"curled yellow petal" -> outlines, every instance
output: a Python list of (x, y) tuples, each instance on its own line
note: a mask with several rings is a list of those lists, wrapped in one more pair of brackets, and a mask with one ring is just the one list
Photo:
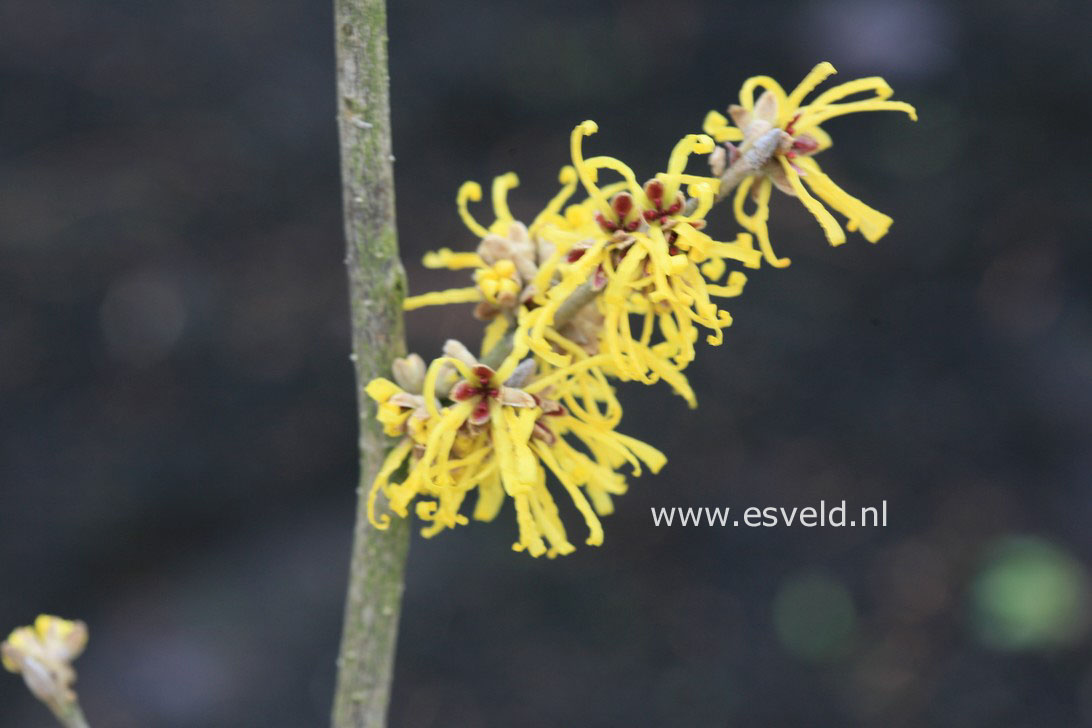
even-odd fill
[(584, 138), (598, 132), (598, 126), (594, 121), (586, 120), (574, 128), (570, 138), (570, 150), (572, 161), (578, 175), (588, 194), (601, 213), (609, 216), (612, 212), (607, 198), (596, 184), (597, 180), (597, 169), (587, 164), (583, 156), (582, 147), (582, 142)]
[(728, 119), (721, 113), (714, 110), (709, 112), (704, 119), (702, 128), (705, 133), (709, 135), (717, 142), (736, 142), (743, 140), (743, 134), (741, 130), (732, 125)]
[(489, 234), (488, 230), (477, 222), (470, 213), (468, 207), (468, 201), (476, 202), (481, 200), (482, 196), (481, 186), (477, 182), (469, 181), (461, 185), (457, 193), (456, 202), (459, 216), (467, 227), (478, 237), (483, 238)]
[(787, 106), (786, 94), (778, 82), (769, 76), (762, 75), (752, 77), (746, 80), (741, 88), (740, 95), (741, 106), (747, 110), (753, 110), (755, 105), (754, 92), (756, 88), (762, 88), (771, 93), (776, 101), (779, 110)]
[(495, 177), (492, 184), (491, 195), (496, 220), (491, 227), (495, 228), (499, 227), (501, 232), (505, 231), (507, 227), (514, 219), (508, 205), (507, 198), (508, 192), (519, 185), (519, 178), (513, 171), (502, 175)]
[(712, 138), (705, 134), (690, 134), (683, 137), (674, 147), (669, 157), (665, 178), (667, 182), (664, 189), (664, 196), (665, 204), (670, 204), (677, 194), (679, 185), (672, 176), (682, 174), (686, 168), (689, 157), (693, 154), (707, 154), (711, 152), (715, 144)]
[(756, 178), (748, 177), (738, 186), (733, 202), (733, 209), (737, 222), (756, 237), (761, 252), (768, 264), (776, 268), (786, 267), (792, 262), (788, 257), (780, 258), (774, 253), (770, 241), (768, 228), (769, 204), (772, 188), (772, 184), (769, 179), (763, 178), (759, 179), (755, 202), (756, 208), (754, 214), (745, 213), (744, 206)]
[(552, 218), (558, 215), (565, 202), (570, 198), (579, 182), (579, 178), (574, 167), (567, 165), (560, 170), (558, 180), (563, 187), (535, 218), (528, 230), (533, 234), (543, 225)]
[(367, 516), (372, 525), (379, 529), (385, 529), (389, 526), (390, 517), (387, 513), (377, 518), (375, 510), (376, 499), (379, 492), (386, 489), (390, 477), (405, 460), (413, 446), (413, 441), (408, 438), (404, 439), (387, 455), (370, 488), (367, 499)]

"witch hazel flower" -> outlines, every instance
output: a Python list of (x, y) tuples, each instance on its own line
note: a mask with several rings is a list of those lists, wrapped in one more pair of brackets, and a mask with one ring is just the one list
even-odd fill
[(489, 422), (493, 405), (515, 407), (533, 407), (537, 404), (534, 397), (520, 389), (498, 383), (495, 370), (483, 364), (478, 364), (472, 368), (472, 378), (459, 381), (451, 390), (451, 398), (456, 402), (470, 402), (473, 407), (466, 421), (475, 426), (481, 426)]
[[(378, 528), (387, 528), (391, 516), (377, 513), (377, 497), (382, 492), (392, 513), (405, 518), (412, 512), (427, 524), (421, 534), (427, 537), (469, 522), (464, 506), (468, 495), (477, 494), (470, 516), (477, 520), (494, 520), (507, 500), (514, 504), (519, 536), (513, 547), (534, 556), (570, 554), (575, 548), (568, 538), (556, 501), (546, 484), (546, 472), (554, 474), (589, 527), (588, 545), (599, 545), (604, 537), (598, 517), (612, 511), (611, 496), (625, 493), (626, 481), (616, 469), (628, 463), (638, 475), (643, 464), (655, 471), (663, 467), (665, 456), (646, 444), (615, 431), (622, 412), (597, 366), (606, 362), (603, 356), (591, 358), (566, 368), (539, 370), (535, 359), (519, 359), (526, 347), (518, 348), (495, 369), (481, 362), (459, 341), (449, 340), (444, 346), (444, 355), (428, 365), (421, 394), (425, 407), (423, 437), (416, 437), (407, 427), (391, 428), (390, 435), (404, 434), (385, 459), (367, 497), (370, 522)], [(453, 371), (456, 381), (442, 394), (436, 384)], [(380, 395), (386, 385), (368, 384), (369, 394)], [(387, 398), (392, 403), (400, 396), (397, 392)]]
[[(718, 196), (723, 197), (734, 189), (733, 209), (740, 225), (755, 235), (766, 262), (778, 268), (789, 264), (789, 259), (776, 257), (771, 246), (767, 227), (770, 194), (773, 187), (799, 200), (817, 220), (832, 246), (846, 242), (845, 232), (824, 205), (845, 216), (849, 232), (859, 231), (871, 243), (885, 236), (893, 219), (845, 192), (822, 171), (814, 156), (832, 146), (832, 139), (820, 125), (838, 116), (869, 111), (899, 111), (916, 121), (917, 111), (908, 103), (890, 100), (893, 90), (882, 77), (861, 78), (831, 87), (806, 103), (804, 99), (836, 70), (829, 62), (821, 62), (789, 93), (769, 76), (754, 76), (742, 84), (739, 103), (728, 107), (728, 117), (713, 110), (706, 117), (703, 130), (723, 145), (710, 155), (711, 171), (721, 180)], [(755, 212), (746, 213), (744, 207), (749, 194), (755, 202)], [(846, 99), (867, 93), (866, 98)], [(756, 100), (754, 92), (763, 89)]]
[[(732, 320), (712, 299), (740, 295), (746, 276), (734, 270), (725, 284), (714, 283), (727, 271), (726, 260), (757, 268), (762, 258), (746, 232), (731, 242), (716, 241), (703, 231), (719, 180), (685, 173), (691, 155), (710, 153), (715, 142), (706, 135), (687, 135), (672, 150), (666, 169), (641, 185), (629, 165), (611, 156), (584, 157), (583, 140), (599, 130), (595, 123), (587, 120), (573, 129), (570, 139), (571, 162), (589, 197), (566, 211), (565, 225), (545, 226), (540, 235), (555, 242), (554, 259), (543, 264), (535, 285), (548, 291), (524, 317), (535, 356), (554, 366), (564, 366), (572, 360), (571, 349), (558, 341), (555, 320), (559, 311), (581, 287), (599, 295), (593, 305), (602, 318), (599, 340), (592, 348), (581, 342), (585, 352), (608, 352), (610, 375), (650, 384), (662, 378), (692, 405), (697, 402), (681, 371), (693, 358), (699, 325), (710, 330), (707, 341), (715, 346), (723, 340), (722, 331)], [(621, 176), (620, 182), (599, 183), (603, 170)], [(546, 273), (558, 276), (547, 286)], [(693, 197), (682, 194), (684, 186)]]

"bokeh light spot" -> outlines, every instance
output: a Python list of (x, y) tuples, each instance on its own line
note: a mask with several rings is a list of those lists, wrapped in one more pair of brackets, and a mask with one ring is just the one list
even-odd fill
[(841, 583), (819, 573), (806, 573), (790, 577), (783, 582), (773, 602), (773, 620), (778, 637), (785, 649), (794, 655), (806, 660), (825, 661), (839, 657), (846, 652), (856, 624), (856, 612), (850, 593)]
[(972, 629), (979, 642), (996, 649), (1017, 651), (1054, 648), (1073, 644), (1083, 637), (1087, 629), (1089, 608), (1089, 583), (1086, 571), (1071, 555), (1056, 545), (1043, 539), (1028, 537), (1008, 537), (996, 542), (974, 582), (972, 592)]

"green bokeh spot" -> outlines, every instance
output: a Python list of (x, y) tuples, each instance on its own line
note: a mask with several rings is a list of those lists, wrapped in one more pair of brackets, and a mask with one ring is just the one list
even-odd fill
[(852, 598), (844, 586), (831, 578), (815, 573), (806, 573), (788, 578), (782, 584), (773, 602), (773, 619), (776, 632), (785, 649), (797, 657), (814, 661), (826, 661), (840, 657), (848, 651), (856, 622), (856, 614)]
[(997, 542), (975, 580), (972, 591), (972, 628), (977, 638), (985, 645), (1002, 650), (1030, 650), (1059, 647), (1074, 643), (1082, 637), (1088, 622), (1089, 598), (1088, 576), (1079, 562), (1061, 548), (1045, 540), (1028, 537), (1008, 537)]

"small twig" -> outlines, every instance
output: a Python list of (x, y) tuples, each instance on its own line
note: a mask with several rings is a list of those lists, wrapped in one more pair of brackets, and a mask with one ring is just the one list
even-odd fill
[(509, 329), (499, 341), (487, 352), (480, 359), (481, 363), (493, 369), (498, 369), (505, 359), (513, 351), (515, 329)]
[(716, 199), (717, 203), (722, 200), (747, 177), (761, 170), (770, 160), (779, 147), (783, 132), (778, 128), (773, 128), (758, 138), (722, 173)]
[(89, 728), (89, 725), (78, 703), (73, 701), (60, 709), (54, 709), (54, 716), (60, 721), (65, 728)]
[(562, 328), (574, 318), (583, 307), (595, 299), (603, 289), (603, 287), (594, 287), (590, 279), (579, 286), (558, 308), (554, 315), (554, 329)]

